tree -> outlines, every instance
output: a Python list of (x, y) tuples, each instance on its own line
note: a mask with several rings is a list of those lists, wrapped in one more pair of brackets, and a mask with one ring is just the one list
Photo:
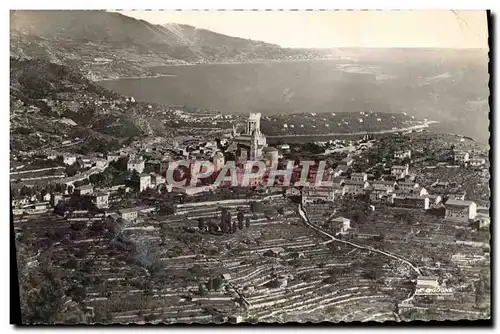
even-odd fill
[(118, 160), (114, 161), (111, 162), (110, 165), (111, 166), (117, 170), (121, 171), (125, 171), (127, 170), (127, 166), (128, 158), (126, 157), (120, 157)]
[(225, 221), (221, 221), (221, 229), (223, 234), (228, 234), (230, 231), (230, 225)]
[(377, 271), (373, 269), (363, 272), (362, 277), (366, 279), (376, 280), (379, 276)]
[(167, 236), (168, 234), (167, 229), (167, 225), (165, 223), (161, 223), (160, 228), (160, 235), (161, 245), (164, 245), (166, 242)]
[(209, 232), (212, 234), (220, 234), (219, 229), (219, 225), (215, 222), (210, 222), (209, 225)]
[(23, 186), (20, 191), (20, 195), (23, 196), (32, 196), (33, 192), (31, 188), (26, 186)]
[(140, 180), (140, 176), (138, 172), (134, 169), (131, 174), (130, 177), (130, 181), (135, 184), (139, 184)]
[(54, 188), (55, 193), (56, 192), (63, 193), (67, 190), (67, 184), (61, 184), (57, 183)]
[(250, 204), (250, 208), (253, 213), (261, 212), (262, 210), (262, 204), (258, 202), (253, 202)]
[(214, 290), (219, 291), (222, 286), (223, 282), (221, 277), (217, 277), (213, 278), (213, 286)]
[(484, 281), (480, 279), (481, 280), (477, 281), (475, 288), (475, 302), (477, 306), (478, 306), (482, 305), (485, 301), (486, 297), (485, 299), (486, 291)]
[(224, 208), (222, 209), (221, 220), (221, 227), (224, 234), (230, 233), (232, 231), (231, 216), (228, 210)]
[(276, 257), (277, 254), (273, 251), (271, 250), (269, 250), (265, 252), (264, 251), (263, 256), (270, 257)]
[(45, 253), (40, 262), (40, 270), (29, 273), (20, 277), (20, 294), (21, 310), (23, 317), (23, 323), (28, 324), (42, 323), (47, 324), (54, 323), (62, 306), (63, 301), (64, 289), (61, 275), (59, 271), (51, 265), (52, 261)]
[(326, 278), (322, 281), (325, 283), (330, 284), (335, 284), (337, 282), (337, 278), (334, 276), (330, 276)]
[(198, 295), (202, 297), (206, 296), (207, 294), (206, 288), (204, 284), (202, 283), (200, 283), (198, 287)]
[(159, 213), (162, 214), (169, 215), (173, 215), (175, 212), (175, 208), (172, 202), (168, 202), (160, 205), (159, 209)]
[(213, 279), (210, 278), (207, 283), (207, 288), (209, 291), (214, 290), (214, 283)]
[(239, 223), (243, 223), (245, 218), (245, 216), (243, 212), (241, 211), (239, 211), (237, 215), (237, 219)]
[(75, 163), (66, 167), (65, 171), (66, 175), (70, 177), (76, 175), (79, 170), (80, 172), (80, 167), (78, 163), (76, 161)]
[(200, 231), (204, 231), (205, 229), (206, 228), (204, 219), (201, 216), (198, 220), (198, 228)]

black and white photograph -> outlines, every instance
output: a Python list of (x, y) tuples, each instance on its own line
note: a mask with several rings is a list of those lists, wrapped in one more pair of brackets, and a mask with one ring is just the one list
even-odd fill
[(359, 323), (382, 325), (463, 320), (484, 321), (492, 319), (490, 176), (490, 32), (491, 11), (483, 10), (21, 10), (10, 9), (10, 100), (9, 141), (11, 258), (17, 270), (10, 276), (17, 286), (10, 291), (19, 298), (20, 325), (173, 324)]

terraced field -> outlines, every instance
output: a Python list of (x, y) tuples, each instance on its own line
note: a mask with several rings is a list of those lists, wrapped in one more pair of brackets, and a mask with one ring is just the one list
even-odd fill
[[(262, 205), (263, 211), (273, 208), (283, 208), (283, 213), (270, 216), (264, 212), (252, 212), (250, 204), (209, 205), (185, 210), (171, 216), (150, 215), (141, 217), (138, 221), (115, 228), (108, 222), (102, 221), (77, 228), (65, 219), (36, 219), (16, 223), (19, 232), (28, 231), (38, 235), (53, 263), (64, 270), (66, 274), (77, 273), (85, 291), (79, 304), (82, 308), (93, 307), (95, 314), (91, 321), (109, 323), (148, 322), (199, 322), (220, 321), (231, 315), (241, 315), (248, 321), (273, 321), (306, 319), (310, 321), (395, 320), (395, 304), (407, 297), (411, 289), (407, 282), (411, 277), (397, 262), (366, 251), (339, 244), (325, 244), (324, 240), (303, 224), (294, 205), (283, 200), (276, 199)], [(235, 222), (238, 211), (243, 211), (251, 225), (231, 234), (215, 235), (198, 231), (198, 218), (220, 220), (221, 208), (227, 209)], [(219, 286), (208, 289), (211, 281), (225, 274)], [(367, 267), (378, 265), (376, 276), (367, 275)]]
[[(410, 312), (402, 312), (400, 317), (404, 320), (449, 319), (484, 319), (488, 317), (489, 293), (484, 291), (478, 292), (477, 287), (490, 277), (489, 272), (490, 261), (489, 254), (489, 231), (476, 231), (461, 223), (455, 223), (419, 210), (410, 210), (379, 205), (369, 221), (363, 224), (350, 224), (353, 228), (352, 234), (343, 238), (358, 244), (395, 254), (415, 264), (421, 271), (423, 275), (436, 276), (441, 280), (441, 286), (452, 289), (453, 293), (448, 296), (435, 297), (421, 296), (417, 295), (412, 302), (414, 306)], [(332, 210), (324, 208), (316, 208), (316, 210), (308, 210), (308, 215), (312, 221), (318, 223), (325, 220), (324, 216), (328, 216)], [(382, 241), (372, 237), (361, 237), (365, 235), (377, 235), (381, 230), (385, 233)], [(460, 254), (466, 256), (469, 260), (454, 259), (453, 256)], [(461, 243), (458, 236), (465, 240), (477, 242), (468, 244)], [(478, 307), (478, 299), (483, 298), (482, 307)]]

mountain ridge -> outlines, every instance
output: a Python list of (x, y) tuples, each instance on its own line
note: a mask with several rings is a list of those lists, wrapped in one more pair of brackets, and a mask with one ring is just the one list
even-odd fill
[(124, 76), (147, 76), (154, 75), (153, 67), (171, 65), (224, 62), (247, 62), (290, 57), (318, 57), (312, 52), (286, 49), (274, 44), (228, 36), (186, 25), (173, 24), (155, 25), (143, 20), (139, 20), (117, 13), (102, 11), (82, 11), (11, 11), (10, 16), (11, 56), (18, 58), (45, 58), (54, 63), (78, 67), (83, 74), (91, 79), (116, 78)]
[(332, 58), (341, 60), (412, 61), (417, 58), (423, 61), (474, 61), (488, 57), (487, 50), (481, 49), (465, 50), (421, 48), (416, 49), (394, 48), (389, 49), (375, 48), (337, 48), (323, 49), (287, 48), (274, 44), (231, 36), (183, 24), (171, 23), (156, 25), (115, 12), (92, 10), (38, 10), (34, 11), (16, 10), (10, 12), (10, 56), (25, 59), (45, 58), (54, 63), (78, 68), (82, 74), (93, 80), (108, 79), (117, 79), (123, 77), (148, 77), (157, 75), (155, 68), (163, 66), (223, 63), (244, 63), (292, 60), (306, 60)]

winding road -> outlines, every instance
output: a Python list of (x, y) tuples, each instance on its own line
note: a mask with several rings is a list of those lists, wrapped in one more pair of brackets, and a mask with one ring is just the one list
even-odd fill
[[(362, 249), (378, 253), (399, 261), (403, 263), (409, 267), (419, 275), (422, 275), (420, 268), (412, 263), (408, 260), (399, 255), (376, 249), (370, 246), (365, 246), (354, 243), (349, 241), (336, 238), (335, 236), (312, 224), (307, 216), (307, 214), (302, 205), (299, 205), (299, 214), (303, 220), (306, 225), (316, 231), (332, 239), (325, 243), (333, 242), (337, 242), (344, 243), (359, 249)], [(403, 304), (410, 302), (414, 297), (416, 292), (415, 288), (406, 299), (401, 302)]]

